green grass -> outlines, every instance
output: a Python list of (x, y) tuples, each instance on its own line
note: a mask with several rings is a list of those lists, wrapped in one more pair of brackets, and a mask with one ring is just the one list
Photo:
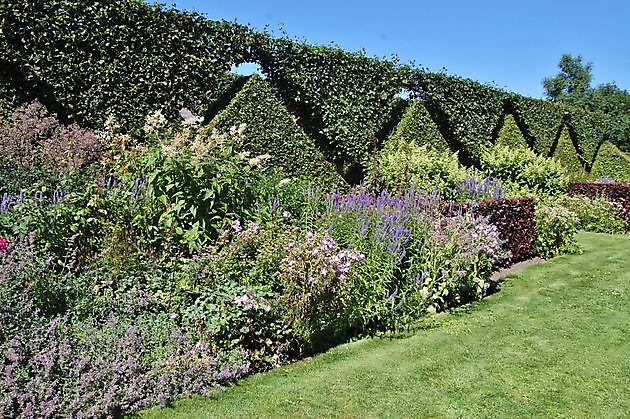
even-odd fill
[(143, 412), (145, 417), (234, 417), (355, 416), (516, 417), (630, 417), (630, 237), (587, 233), (581, 233), (579, 238), (585, 252), (581, 255), (563, 256), (540, 265), (532, 266), (505, 279), (500, 292), (478, 303), (436, 316), (407, 337), (366, 339), (337, 347), (322, 355), (246, 379), (213, 398), (196, 398), (179, 401), (174, 407)]

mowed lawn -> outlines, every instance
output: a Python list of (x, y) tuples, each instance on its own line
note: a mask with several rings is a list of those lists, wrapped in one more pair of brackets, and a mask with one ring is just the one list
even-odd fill
[(211, 398), (196, 398), (179, 401), (174, 407), (143, 412), (141, 416), (170, 418), (235, 417), (378, 417), (382, 416), (403, 417), (630, 417), (630, 236), (581, 233), (579, 239), (584, 251), (581, 255), (564, 256), (530, 267), (505, 279), (500, 292), (482, 301), (451, 312), (437, 315), (406, 336), (366, 339), (337, 347), (324, 354), (244, 380)]

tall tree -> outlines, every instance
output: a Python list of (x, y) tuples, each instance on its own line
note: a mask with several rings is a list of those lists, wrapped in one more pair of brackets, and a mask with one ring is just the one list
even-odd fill
[(592, 89), (590, 85), (592, 80), (592, 63), (588, 63), (584, 64), (580, 55), (574, 57), (570, 54), (563, 54), (559, 63), (560, 73), (552, 77), (543, 79), (543, 85), (546, 91), (546, 96), (553, 101), (561, 101), (574, 104), (578, 104), (589, 94)]
[(601, 84), (593, 88), (591, 87), (593, 63), (583, 63), (583, 58), (579, 55), (575, 57), (570, 54), (563, 54), (558, 65), (560, 70), (557, 75), (543, 79), (543, 84), (547, 98), (555, 102), (560, 102), (575, 106), (583, 107), (592, 111), (600, 111), (610, 116), (612, 122), (611, 131), (611, 138), (616, 145), (626, 152), (630, 152), (630, 93), (618, 87), (614, 82)]

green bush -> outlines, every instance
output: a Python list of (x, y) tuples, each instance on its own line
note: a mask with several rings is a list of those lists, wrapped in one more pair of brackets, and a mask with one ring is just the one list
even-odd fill
[(552, 203), (546, 204), (541, 202), (536, 209), (536, 234), (535, 248), (537, 253), (544, 258), (548, 258), (567, 253), (575, 253), (580, 251), (575, 237), (578, 228), (579, 220), (576, 214), (563, 206)]
[(457, 154), (447, 150), (439, 150), (427, 145), (419, 145), (414, 140), (407, 142), (403, 139), (390, 141), (376, 156), (376, 174), (370, 173), (369, 182), (381, 182), (387, 186), (402, 189), (410, 185), (427, 191), (436, 188), (445, 196), (451, 198), (455, 197), (458, 187), (466, 177), (467, 171), (459, 162)]
[(503, 124), (497, 135), (497, 139), (495, 143), (496, 144), (509, 147), (524, 148), (528, 148), (527, 142), (516, 122), (511, 114), (506, 114), (504, 117)]
[(553, 151), (553, 157), (565, 168), (572, 178), (574, 180), (584, 179), (586, 177), (586, 173), (584, 170), (584, 162), (581, 158), (570, 135), (569, 130), (566, 126), (564, 126), (559, 137), (556, 145)]
[(481, 162), (481, 168), (490, 176), (500, 179), (510, 195), (528, 194), (541, 195), (552, 195), (564, 192), (568, 184), (569, 180), (566, 170), (557, 162), (553, 159), (538, 156), (532, 151), (526, 148), (503, 146), (498, 144), (486, 149), (482, 155)]
[(622, 208), (620, 204), (610, 201), (602, 197), (592, 199), (587, 197), (579, 196), (561, 196), (555, 201), (557, 205), (561, 205), (576, 214), (578, 218), (578, 229), (600, 233), (622, 234), (626, 233), (627, 225), (621, 214)]
[(410, 102), (401, 119), (394, 131), (389, 137), (388, 142), (396, 142), (403, 141), (409, 143), (412, 141), (419, 145), (426, 145), (440, 151), (446, 151), (450, 149), (448, 144), (440, 132), (439, 129), (429, 114), (423, 101), (415, 99)]
[(248, 151), (252, 156), (266, 154), (271, 155), (268, 164), (278, 169), (287, 175), (309, 175), (334, 184), (342, 181), (331, 164), (327, 162), (315, 144), (296, 123), (293, 117), (279, 100), (275, 92), (267, 81), (263, 80), (257, 76), (253, 76), (247, 82), (242, 89), (230, 103), (227, 108), (220, 112), (211, 122), (209, 127), (224, 133), (228, 132), (230, 128), (244, 124), (242, 134), (234, 145), (238, 151)]
[(606, 141), (601, 145), (599, 149), (590, 173), (592, 178), (597, 179), (607, 176), (619, 181), (630, 181), (630, 156), (617, 148), (615, 145), (608, 141)]

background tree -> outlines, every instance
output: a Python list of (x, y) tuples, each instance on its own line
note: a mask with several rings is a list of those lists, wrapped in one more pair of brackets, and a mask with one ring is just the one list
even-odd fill
[(621, 89), (613, 82), (599, 85), (595, 87), (591, 87), (593, 63), (585, 63), (580, 55), (575, 57), (570, 54), (563, 54), (558, 65), (561, 70), (557, 75), (543, 79), (543, 83), (546, 97), (552, 101), (565, 103), (574, 106), (582, 107), (592, 111), (599, 111), (608, 115), (612, 121), (610, 136), (612, 141), (622, 150), (630, 153), (630, 94), (627, 90)]

